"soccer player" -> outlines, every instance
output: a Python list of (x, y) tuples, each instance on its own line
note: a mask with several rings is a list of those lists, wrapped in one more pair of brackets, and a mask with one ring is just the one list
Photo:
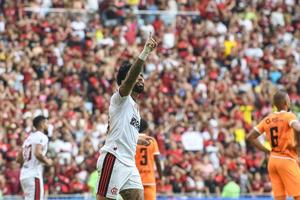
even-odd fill
[(145, 140), (149, 142), (148, 144), (142, 143), (144, 144), (139, 144), (137, 145), (136, 154), (136, 164), (140, 174), (144, 188), (144, 200), (155, 200), (156, 198), (156, 191), (155, 172), (154, 163), (156, 166), (160, 180), (162, 177), (162, 164), (160, 160), (160, 154), (156, 140), (152, 137), (145, 134), (144, 134), (148, 128), (148, 124), (146, 120), (141, 119), (140, 129), (140, 133), (142, 133), (138, 136), (143, 140)]
[(135, 160), (136, 144), (137, 146), (140, 124), (140, 119), (139, 109), (137, 103), (137, 96), (144, 91), (144, 79), (141, 73), (142, 68), (146, 59), (152, 51), (157, 47), (157, 42), (150, 35), (143, 50), (136, 60), (132, 65), (127, 61), (122, 64), (117, 75), (117, 84), (119, 85), (119, 89), (111, 97), (109, 109), (109, 121), (107, 137), (105, 144), (101, 149), (99, 158), (97, 163), (97, 167), (99, 171), (99, 178), (97, 192), (97, 200), (116, 199), (119, 193), (120, 193), (124, 200), (143, 200), (143, 188), (140, 175), (136, 167)]
[[(260, 122), (250, 133), (247, 137), (248, 140), (252, 145), (268, 154), (270, 153), (268, 167), (269, 174), (273, 189), (275, 200), (286, 200), (286, 195), (293, 196), (295, 200), (300, 200), (300, 169), (298, 163), (299, 159), (298, 157), (300, 144), (296, 141), (300, 132), (300, 124), (295, 114), (289, 112), (290, 106), (290, 100), (288, 94), (282, 91), (277, 91), (273, 97), (273, 103), (278, 110), (278, 112), (271, 113)], [(262, 133), (265, 133), (267, 139), (271, 145), (271, 151), (265, 148), (257, 139)]]
[(45, 134), (48, 128), (47, 119), (43, 116), (38, 116), (33, 119), (33, 125), (37, 132), (32, 132), (24, 142), (22, 148), (22, 152), (19, 153), (17, 157), (17, 162), (22, 165), (20, 176), (20, 180), (23, 191), (24, 192), (25, 200), (39, 200), (43, 199), (44, 194), (43, 177), (43, 165), (50, 166), (54, 163), (50, 158), (46, 158), (46, 154), (48, 146), (48, 138)]

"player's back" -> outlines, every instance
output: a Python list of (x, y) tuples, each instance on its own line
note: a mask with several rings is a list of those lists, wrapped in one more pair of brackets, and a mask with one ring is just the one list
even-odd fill
[(266, 137), (268, 141), (271, 145), (272, 151), (272, 155), (283, 156), (292, 158), (297, 159), (297, 154), (295, 146), (296, 146), (295, 135), (294, 131), (290, 126), (291, 122), (295, 120), (296, 118), (295, 114), (294, 114), (290, 112), (283, 111), (279, 112), (275, 112), (270, 114), (262, 120), (258, 126), (256, 128), (257, 131), (261, 133), (265, 132), (266, 133)]
[(31, 177), (37, 177), (42, 178), (43, 169), (43, 165), (42, 164), (36, 157), (34, 153), (35, 149), (38, 144), (42, 145), (42, 155), (46, 155), (47, 150), (48, 146), (48, 137), (44, 134), (41, 132), (37, 131), (30, 134), (26, 140), (24, 142), (22, 148), (22, 152), (24, 161), (21, 170), (20, 179), (25, 179)]
[(156, 140), (152, 137), (142, 134), (140, 134), (140, 137), (142, 137), (148, 141), (150, 145), (137, 145), (136, 154), (136, 165), (140, 173), (142, 180), (143, 185), (155, 185), (155, 160), (154, 156), (159, 154), (158, 146)]

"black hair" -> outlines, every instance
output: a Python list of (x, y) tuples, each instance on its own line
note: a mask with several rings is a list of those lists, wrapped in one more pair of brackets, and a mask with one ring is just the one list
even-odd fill
[(142, 133), (147, 130), (149, 126), (148, 127), (148, 122), (145, 120), (141, 118), (140, 123), (139, 133)]
[(122, 81), (125, 80), (126, 76), (130, 69), (132, 65), (131, 64), (129, 61), (124, 61), (121, 65), (118, 71), (117, 78), (117, 83), (120, 87)]
[(33, 119), (33, 126), (37, 129), (38, 129), (41, 123), (42, 122), (47, 119), (47, 118), (41, 115), (38, 116)]
[(274, 94), (273, 99), (273, 104), (279, 109), (283, 109), (281, 108), (285, 105), (287, 96), (288, 94), (283, 90), (279, 90)]

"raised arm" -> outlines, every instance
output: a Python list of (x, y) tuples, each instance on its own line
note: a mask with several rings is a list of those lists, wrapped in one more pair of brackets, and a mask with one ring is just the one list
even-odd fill
[(135, 84), (138, 77), (141, 72), (145, 61), (151, 52), (155, 49), (157, 45), (156, 41), (152, 38), (151, 33), (150, 36), (147, 41), (145, 45), (143, 50), (136, 61), (134, 63), (130, 69), (125, 79), (121, 84), (120, 89), (119, 87), (119, 92), (121, 96), (129, 96)]
[(146, 138), (139, 136), (137, 144), (140, 145), (149, 146), (150, 144), (149, 140), (146, 139)]

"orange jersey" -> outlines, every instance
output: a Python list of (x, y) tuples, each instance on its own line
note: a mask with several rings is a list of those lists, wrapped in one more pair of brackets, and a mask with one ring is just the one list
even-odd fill
[(290, 112), (282, 111), (280, 112), (275, 112), (270, 114), (261, 121), (255, 128), (256, 131), (260, 133), (265, 133), (268, 141), (271, 145), (272, 151), (272, 155), (283, 156), (289, 157), (295, 159), (297, 159), (297, 154), (295, 146), (296, 146), (295, 134), (293, 129), (291, 128), (291, 124), (297, 119), (296, 115)]
[(160, 154), (158, 148), (157, 142), (156, 141), (153, 137), (147, 136), (143, 134), (140, 134), (140, 137), (142, 137), (151, 143), (147, 146), (143, 145), (137, 145), (136, 154), (136, 165), (140, 173), (143, 185), (155, 185), (155, 160), (154, 156)]

